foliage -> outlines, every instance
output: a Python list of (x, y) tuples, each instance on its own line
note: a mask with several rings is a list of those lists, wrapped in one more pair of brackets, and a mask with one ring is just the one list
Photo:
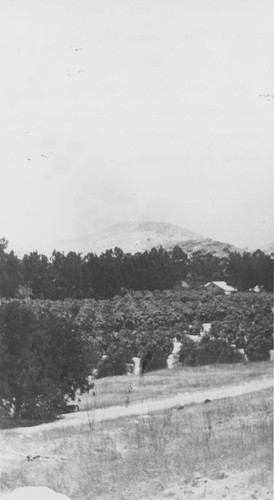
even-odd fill
[(3, 238), (0, 241), (0, 296), (9, 297), (15, 297), (18, 287), (22, 280), (21, 271), (21, 264), (20, 260), (16, 257), (13, 251), (7, 252), (8, 241)]
[(179, 361), (184, 365), (195, 365), (198, 363), (197, 352), (197, 346), (195, 342), (187, 337), (183, 337), (181, 340), (182, 345), (179, 356)]
[(235, 363), (243, 360), (242, 355), (235, 351), (227, 341), (223, 339), (212, 339), (206, 336), (204, 336), (199, 344), (197, 344), (187, 337), (183, 339), (180, 355), (180, 362), (184, 365), (204, 365), (220, 363)]
[(245, 349), (247, 356), (250, 361), (269, 360), (269, 350), (273, 348), (272, 325), (268, 318), (261, 316), (256, 318), (256, 322), (252, 322), (252, 324), (249, 330), (249, 337)]
[(0, 306), (0, 325), (1, 351), (1, 363), (0, 370), (1, 380), (0, 397), (1, 405), (6, 410), (13, 411), (15, 417), (34, 418), (49, 418), (57, 415), (62, 411), (68, 397), (74, 399), (76, 389), (85, 390), (89, 387), (86, 378), (90, 371), (90, 361), (84, 340), (69, 319), (59, 317), (46, 310), (37, 313), (31, 306), (17, 301), (13, 301)]
[(145, 349), (141, 355), (141, 364), (143, 371), (143, 373), (150, 371), (166, 368), (167, 362), (167, 355), (163, 348), (156, 346), (151, 346), (151, 345)]
[(267, 291), (273, 291), (273, 259), (259, 250), (253, 253), (231, 253), (226, 257), (220, 258), (210, 253), (195, 250), (190, 257), (178, 246), (169, 251), (165, 250), (161, 247), (134, 254), (124, 253), (120, 248), (109, 249), (98, 256), (92, 253), (85, 255), (73, 252), (66, 254), (54, 250), (50, 258), (36, 252), (27, 253), (22, 260), (15, 256), (14, 252), (7, 253), (7, 242), (4, 238), (0, 240), (0, 297), (14, 297), (24, 289), (31, 289), (33, 298), (56, 300), (68, 298), (79, 299), (89, 298), (104, 299), (111, 299), (116, 295), (125, 296), (128, 290), (142, 291), (169, 290), (180, 286), (183, 280), (192, 288), (199, 288), (209, 281), (218, 280), (226, 281), (240, 290), (248, 290), (256, 285), (262, 287)]
[(117, 340), (110, 344), (106, 351), (105, 357), (100, 360), (97, 366), (97, 377), (103, 377), (115, 375), (122, 375), (127, 373), (126, 367), (126, 363), (130, 363), (132, 359), (132, 354), (130, 350), (125, 341), (121, 341)]
[(242, 356), (233, 349), (229, 343), (229, 342), (223, 339), (210, 339), (205, 336), (202, 341), (197, 347), (197, 361), (199, 365), (205, 365), (215, 363), (233, 363), (242, 360)]
[(247, 290), (257, 285), (262, 286), (269, 291), (273, 290), (273, 258), (270, 256), (265, 254), (260, 250), (257, 251), (252, 253), (244, 252), (242, 256), (238, 253), (231, 253), (226, 270), (226, 275), (230, 280), (232, 284), (240, 290)]
[[(85, 389), (85, 378), (96, 367), (100, 377), (126, 373), (126, 365), (136, 356), (140, 357), (145, 364), (144, 372), (166, 366), (166, 359), (172, 351), (172, 339), (178, 335), (183, 344), (180, 357), (181, 364), (198, 364), (240, 361), (235, 349), (243, 349), (251, 361), (267, 359), (272, 345), (272, 294), (264, 292), (258, 293), (242, 292), (229, 296), (219, 295), (201, 290), (180, 290), (174, 291), (170, 290), (154, 291), (127, 291), (110, 299), (97, 299), (33, 300), (2, 300), (0, 307), (0, 366), (2, 406), (14, 407), (19, 414), (48, 415), (64, 404), (64, 394), (73, 397), (76, 386)], [(184, 334), (199, 334), (204, 322), (211, 322), (210, 342), (198, 346)], [(24, 394), (28, 404), (20, 402), (20, 394)], [(41, 396), (45, 394), (45, 401), (41, 403)], [(52, 400), (52, 408), (47, 407)]]

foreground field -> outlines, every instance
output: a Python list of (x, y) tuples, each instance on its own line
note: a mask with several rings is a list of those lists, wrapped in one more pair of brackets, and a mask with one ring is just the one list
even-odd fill
[[(209, 499), (218, 500), (222, 498), (242, 500), (253, 499), (263, 500), (272, 499), (272, 389), (267, 389), (236, 397), (225, 398), (206, 404), (190, 405), (180, 409), (173, 408), (148, 415), (135, 416), (102, 422), (90, 421), (88, 425), (71, 428), (56, 427), (33, 433), (20, 429), (2, 430), (1, 443), (5, 458), (2, 464), (1, 487), (4, 492), (22, 485), (46, 485), (69, 496), (74, 500), (147, 499)], [(197, 377), (198, 371), (188, 371), (189, 379), (197, 383), (193, 390), (209, 389), (205, 383), (208, 373), (214, 387), (213, 375), (215, 369), (215, 378), (223, 373), (228, 373), (228, 367), (199, 368), (200, 386)], [(247, 367), (248, 379), (254, 381), (254, 387), (266, 374), (271, 379), (271, 366), (262, 363)], [(148, 395), (150, 391), (150, 377), (159, 378), (159, 385), (166, 387), (171, 386), (173, 376), (175, 387), (178, 373), (165, 371), (148, 375), (143, 380), (144, 387), (148, 383)], [(131, 379), (121, 376), (119, 381), (127, 387)], [(106, 379), (99, 383), (106, 384), (113, 379)], [(237, 367), (240, 371), (246, 367)]]

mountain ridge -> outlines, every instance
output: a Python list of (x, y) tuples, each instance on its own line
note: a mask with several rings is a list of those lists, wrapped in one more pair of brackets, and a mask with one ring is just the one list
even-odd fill
[(49, 256), (54, 249), (65, 253), (66, 254), (71, 251), (85, 255), (89, 253), (93, 253), (98, 255), (107, 250), (117, 247), (122, 249), (124, 253), (133, 253), (148, 251), (153, 247), (158, 248), (162, 246), (165, 250), (170, 251), (177, 245), (188, 254), (200, 250), (204, 253), (209, 252), (221, 257), (226, 255), (230, 252), (236, 251), (241, 253), (244, 251), (231, 244), (217, 241), (180, 226), (163, 222), (152, 222), (130, 222), (118, 223), (98, 232), (90, 234), (85, 237), (67, 240), (61, 240), (51, 244), (39, 247), (39, 252)]

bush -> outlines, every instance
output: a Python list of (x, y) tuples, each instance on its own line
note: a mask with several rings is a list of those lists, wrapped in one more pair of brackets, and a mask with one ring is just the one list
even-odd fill
[(150, 361), (148, 362), (146, 366), (145, 371), (152, 371), (161, 369), (166, 368), (167, 364), (167, 357), (163, 349), (159, 348), (154, 348), (152, 353), (152, 357)]
[(206, 337), (203, 337), (201, 344), (198, 345), (197, 350), (197, 360), (199, 365), (205, 365), (215, 363), (232, 363), (236, 361), (239, 361), (239, 357), (232, 347), (226, 340), (220, 339), (210, 339)]
[(100, 360), (97, 366), (97, 374), (98, 378), (116, 375), (122, 375), (127, 373), (126, 364), (132, 362), (132, 355), (130, 350), (125, 343), (121, 342), (116, 344), (112, 343), (108, 348), (106, 352), (106, 357)]
[(257, 337), (250, 339), (247, 344), (245, 348), (245, 352), (247, 356), (249, 361), (258, 361), (269, 360), (270, 355), (269, 351), (272, 347), (267, 339), (257, 336)]
[(242, 361), (242, 355), (235, 351), (228, 342), (222, 339), (211, 339), (207, 336), (204, 336), (199, 344), (197, 344), (187, 337), (183, 338), (179, 361), (184, 365), (204, 365), (216, 363), (233, 363)]
[(40, 386), (40, 394), (29, 394), (22, 403), (20, 410), (20, 417), (22, 418), (46, 421), (46, 420), (51, 419), (57, 416), (63, 412), (65, 408), (66, 404), (66, 398), (65, 398), (61, 388), (54, 384), (50, 381), (44, 381), (44, 387)]
[(68, 319), (61, 317), (53, 316), (49, 311), (45, 310), (41, 313), (34, 312), (31, 307), (18, 301), (12, 301), (0, 307), (0, 342), (1, 346), (0, 369), (1, 384), (0, 389), (0, 406), (8, 413), (18, 417), (33, 419), (38, 418), (46, 419), (54, 417), (62, 412), (68, 398), (74, 399), (76, 389), (83, 391), (88, 389), (87, 377), (91, 370), (86, 344), (79, 333)]
[(197, 345), (194, 341), (187, 337), (183, 337), (181, 341), (182, 345), (181, 350), (179, 356), (179, 361), (184, 365), (195, 365), (198, 363), (197, 352)]
[(269, 350), (273, 349), (272, 323), (269, 317), (265, 317), (264, 314), (258, 314), (257, 316), (248, 330), (248, 340), (245, 347), (245, 351), (250, 361), (254, 361), (269, 360)]

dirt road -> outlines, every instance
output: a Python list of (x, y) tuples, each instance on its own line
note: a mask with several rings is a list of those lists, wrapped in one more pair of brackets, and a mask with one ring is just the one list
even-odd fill
[(229, 385), (225, 387), (188, 393), (181, 393), (173, 397), (151, 401), (150, 400), (135, 404), (131, 404), (127, 407), (123, 405), (99, 409), (84, 411), (65, 415), (59, 420), (55, 422), (47, 423), (31, 427), (16, 428), (12, 430), (24, 434), (31, 434), (40, 432), (51, 429), (57, 429), (84, 425), (93, 422), (98, 422), (112, 420), (122, 417), (143, 415), (171, 408), (177, 405), (185, 405), (202, 403), (207, 399), (214, 400), (237, 396), (273, 387), (273, 379), (268, 377), (259, 381), (240, 383), (236, 386)]

